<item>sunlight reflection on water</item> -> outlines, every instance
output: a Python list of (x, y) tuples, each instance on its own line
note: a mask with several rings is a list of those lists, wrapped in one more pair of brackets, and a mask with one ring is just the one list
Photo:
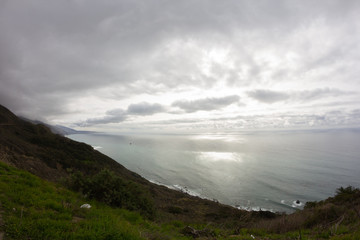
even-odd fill
[(242, 158), (241, 158), (240, 154), (232, 152), (198, 152), (197, 157), (200, 161), (209, 162), (216, 162), (220, 161), (227, 162), (242, 162)]
[(191, 139), (196, 140), (219, 140), (225, 142), (234, 142), (243, 143), (247, 141), (245, 138), (242, 138), (236, 135), (217, 134), (214, 134), (216, 135), (208, 134), (210, 135), (204, 134), (206, 135), (197, 135), (192, 137)]

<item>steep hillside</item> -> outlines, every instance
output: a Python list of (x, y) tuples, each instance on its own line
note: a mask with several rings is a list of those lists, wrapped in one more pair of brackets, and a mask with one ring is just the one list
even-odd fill
[[(139, 233), (147, 230), (139, 224), (145, 222), (139, 214), (120, 209), (113, 209), (108, 206), (95, 201), (89, 201), (80, 195), (67, 190), (62, 187), (48, 182), (22, 170), (15, 169), (0, 162), (0, 239), (39, 239), (142, 239)], [(83, 203), (91, 203), (92, 209), (84, 209), (80, 208)]]
[(67, 170), (72, 169), (77, 170), (89, 174), (95, 173), (104, 168), (109, 168), (120, 173), (124, 176), (128, 178), (134, 179), (140, 182), (146, 182), (141, 177), (125, 169), (125, 168), (108, 157), (94, 150), (91, 146), (73, 141), (59, 135), (54, 134), (45, 126), (41, 124), (36, 125), (18, 118), (4, 107), (0, 106), (0, 150), (2, 154), (1, 160), (22, 169), (27, 170), (43, 178), (54, 181), (58, 180), (62, 177), (68, 176)]
[[(194, 222), (199, 221), (230, 223), (238, 222), (244, 215), (249, 216), (248, 212), (243, 211), (211, 201), (190, 196), (186, 194), (153, 184), (149, 182), (137, 174), (128, 170), (114, 160), (95, 150), (87, 144), (76, 142), (65, 137), (54, 134), (45, 126), (40, 124), (36, 125), (20, 119), (4, 107), (0, 106), (0, 161), (7, 163), (18, 168), (26, 170), (44, 179), (57, 182), (67, 178), (73, 173), (79, 172), (86, 176), (92, 176), (104, 169), (109, 169), (126, 181), (132, 181), (141, 186), (147, 192), (149, 192), (157, 210), (157, 215), (159, 220), (177, 219)], [(256, 213), (252, 213), (251, 221), (262, 217), (262, 214)], [(266, 217), (275, 215), (268, 213)], [(249, 223), (248, 219), (245, 224)]]

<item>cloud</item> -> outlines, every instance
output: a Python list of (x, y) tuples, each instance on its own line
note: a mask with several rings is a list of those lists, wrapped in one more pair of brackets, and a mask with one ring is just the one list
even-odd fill
[(310, 102), (315, 100), (333, 97), (354, 95), (358, 93), (351, 91), (343, 91), (338, 89), (332, 88), (334, 89), (328, 88), (315, 88), (317, 89), (298, 91), (286, 91), (288, 92), (280, 91), (276, 91), (265, 89), (259, 89), (248, 92), (248, 96), (260, 102), (271, 104), (277, 102), (285, 101), (287, 100), (295, 102), (297, 101), (304, 102)]
[(160, 104), (156, 103), (152, 104), (145, 102), (140, 102), (142, 103), (128, 105), (127, 114), (132, 115), (152, 115), (156, 113), (164, 112), (165, 108)]
[(82, 121), (76, 124), (78, 126), (84, 127), (96, 125), (101, 124), (118, 123), (123, 122), (127, 120), (128, 116), (135, 115), (140, 115), (142, 116), (151, 115), (165, 111), (165, 109), (161, 104), (155, 103), (142, 102), (140, 103), (134, 104), (130, 104), (127, 109), (126, 111), (120, 108), (118, 108), (106, 111), (105, 116), (97, 118), (90, 118), (84, 121)]
[[(360, 92), (357, 64), (360, 58), (360, 22), (360, 1), (294, 0), (265, 1), (239, 0), (218, 1), (212, 0), (193, 1), (189, 0), (167, 2), (156, 0), (109, 0), (105, 1), (89, 0), (54, 1), (38, 0), (21, 1), (0, 1), (0, 102), (15, 112), (29, 118), (67, 122), (77, 122), (81, 119), (88, 119), (88, 124), (122, 122), (131, 116), (135, 119), (168, 110), (155, 105), (145, 105), (140, 103), (151, 101), (163, 104), (165, 94), (175, 110), (187, 113), (223, 109), (237, 99), (210, 98), (195, 100), (188, 100), (205, 96), (243, 94), (261, 103), (279, 103), (284, 100), (287, 104), (301, 103), (310, 107), (314, 101), (325, 101), (331, 98), (347, 98), (343, 103), (357, 101), (355, 94), (351, 98), (345, 93), (351, 91)], [(123, 109), (124, 113), (113, 114), (104, 112), (117, 106), (127, 106), (130, 101), (139, 103)], [(104, 117), (97, 118), (94, 108), (103, 109)], [(284, 84), (289, 91), (278, 91)], [(250, 112), (260, 107), (245, 109)], [(304, 91), (308, 86), (315, 90)], [(185, 96), (189, 99), (177, 101)], [(350, 103), (347, 108), (354, 108)]]
[(308, 90), (296, 92), (293, 94), (296, 99), (303, 101), (310, 101), (323, 98), (334, 97), (342, 96), (347, 95), (351, 95), (356, 94), (355, 92), (351, 91), (343, 91), (338, 89), (330, 88), (316, 88), (318, 89)]
[(172, 106), (181, 108), (183, 110), (188, 113), (199, 111), (207, 111), (218, 110), (222, 108), (232, 104), (238, 102), (240, 98), (236, 95), (233, 95), (224, 97), (216, 98), (208, 98), (193, 100), (182, 100), (176, 101), (172, 103)]
[(84, 121), (76, 123), (75, 125), (82, 127), (86, 127), (96, 125), (102, 124), (117, 123), (125, 121), (127, 117), (126, 111), (125, 111), (121, 109), (112, 109), (114, 110), (107, 111), (105, 116), (104, 117), (92, 118), (87, 119)]
[(295, 111), (291, 111), (284, 113), (263, 114), (249, 115), (240, 115), (233, 117), (224, 117), (211, 119), (211, 123), (221, 123), (225, 126), (227, 124), (229, 128), (259, 129), (266, 128), (282, 129), (283, 128), (323, 128), (332, 127), (336, 128), (343, 127), (349, 127), (358, 126), (360, 122), (360, 111), (359, 109), (351, 111), (343, 111), (339, 110), (333, 111), (318, 111), (318, 113), (303, 114), (299, 114)]
[(355, 127), (359, 125), (360, 121), (360, 110), (358, 109), (353, 111), (318, 111), (318, 113), (303, 114), (299, 115), (296, 111), (292, 111), (283, 113), (263, 114), (241, 115), (224, 117), (204, 118), (179, 118), (157, 121), (148, 121), (142, 122), (142, 126), (132, 125), (140, 129), (145, 126), (149, 129), (161, 129), (165, 130), (169, 129), (178, 130), (207, 130), (216, 128), (226, 130), (257, 129), (313, 129), (328, 128)]
[(286, 100), (287, 99), (290, 97), (287, 93), (276, 91), (260, 89), (259, 89), (257, 90), (256, 90), (248, 92), (248, 96), (257, 100), (261, 102), (268, 103), (270, 104), (273, 103)]

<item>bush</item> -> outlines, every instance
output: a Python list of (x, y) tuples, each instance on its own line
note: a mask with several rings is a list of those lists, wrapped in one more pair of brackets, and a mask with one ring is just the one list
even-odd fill
[(336, 194), (334, 198), (336, 202), (353, 202), (351, 201), (357, 198), (355, 197), (360, 195), (360, 190), (351, 186), (349, 186), (345, 188), (343, 187), (341, 187), (336, 190)]
[(341, 207), (337, 206), (332, 203), (327, 203), (319, 207), (318, 207), (312, 210), (312, 215), (307, 218), (304, 224), (305, 227), (309, 228), (313, 227), (317, 225), (327, 224), (331, 222), (335, 221), (343, 214), (343, 210)]
[(168, 212), (174, 214), (179, 214), (183, 212), (183, 209), (179, 207), (175, 206), (171, 206), (169, 207), (168, 208)]
[(72, 175), (71, 176), (68, 182), (68, 186), (72, 189), (80, 192), (87, 196), (88, 198), (97, 200), (105, 203), (109, 205), (138, 211), (145, 216), (149, 218), (153, 218), (155, 213), (154, 205), (148, 192), (140, 185), (134, 182), (122, 178), (111, 171), (105, 169), (93, 176), (88, 177), (79, 172)]
[(314, 207), (316, 207), (318, 203), (315, 201), (309, 201), (308, 203), (307, 201), (304, 207), (304, 209), (316, 208)]

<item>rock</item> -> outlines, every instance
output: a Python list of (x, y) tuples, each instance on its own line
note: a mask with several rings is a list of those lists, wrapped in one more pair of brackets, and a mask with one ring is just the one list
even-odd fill
[(192, 238), (207, 237), (214, 237), (215, 235), (215, 233), (209, 229), (197, 230), (189, 226), (187, 226), (181, 231), (183, 235), (194, 237)]
[(84, 208), (89, 209), (91, 208), (91, 205), (86, 203), (86, 204), (81, 205), (80, 208)]
[(199, 237), (199, 235), (195, 229), (189, 226), (187, 226), (181, 231), (184, 235), (189, 236), (191, 236), (195, 238)]

